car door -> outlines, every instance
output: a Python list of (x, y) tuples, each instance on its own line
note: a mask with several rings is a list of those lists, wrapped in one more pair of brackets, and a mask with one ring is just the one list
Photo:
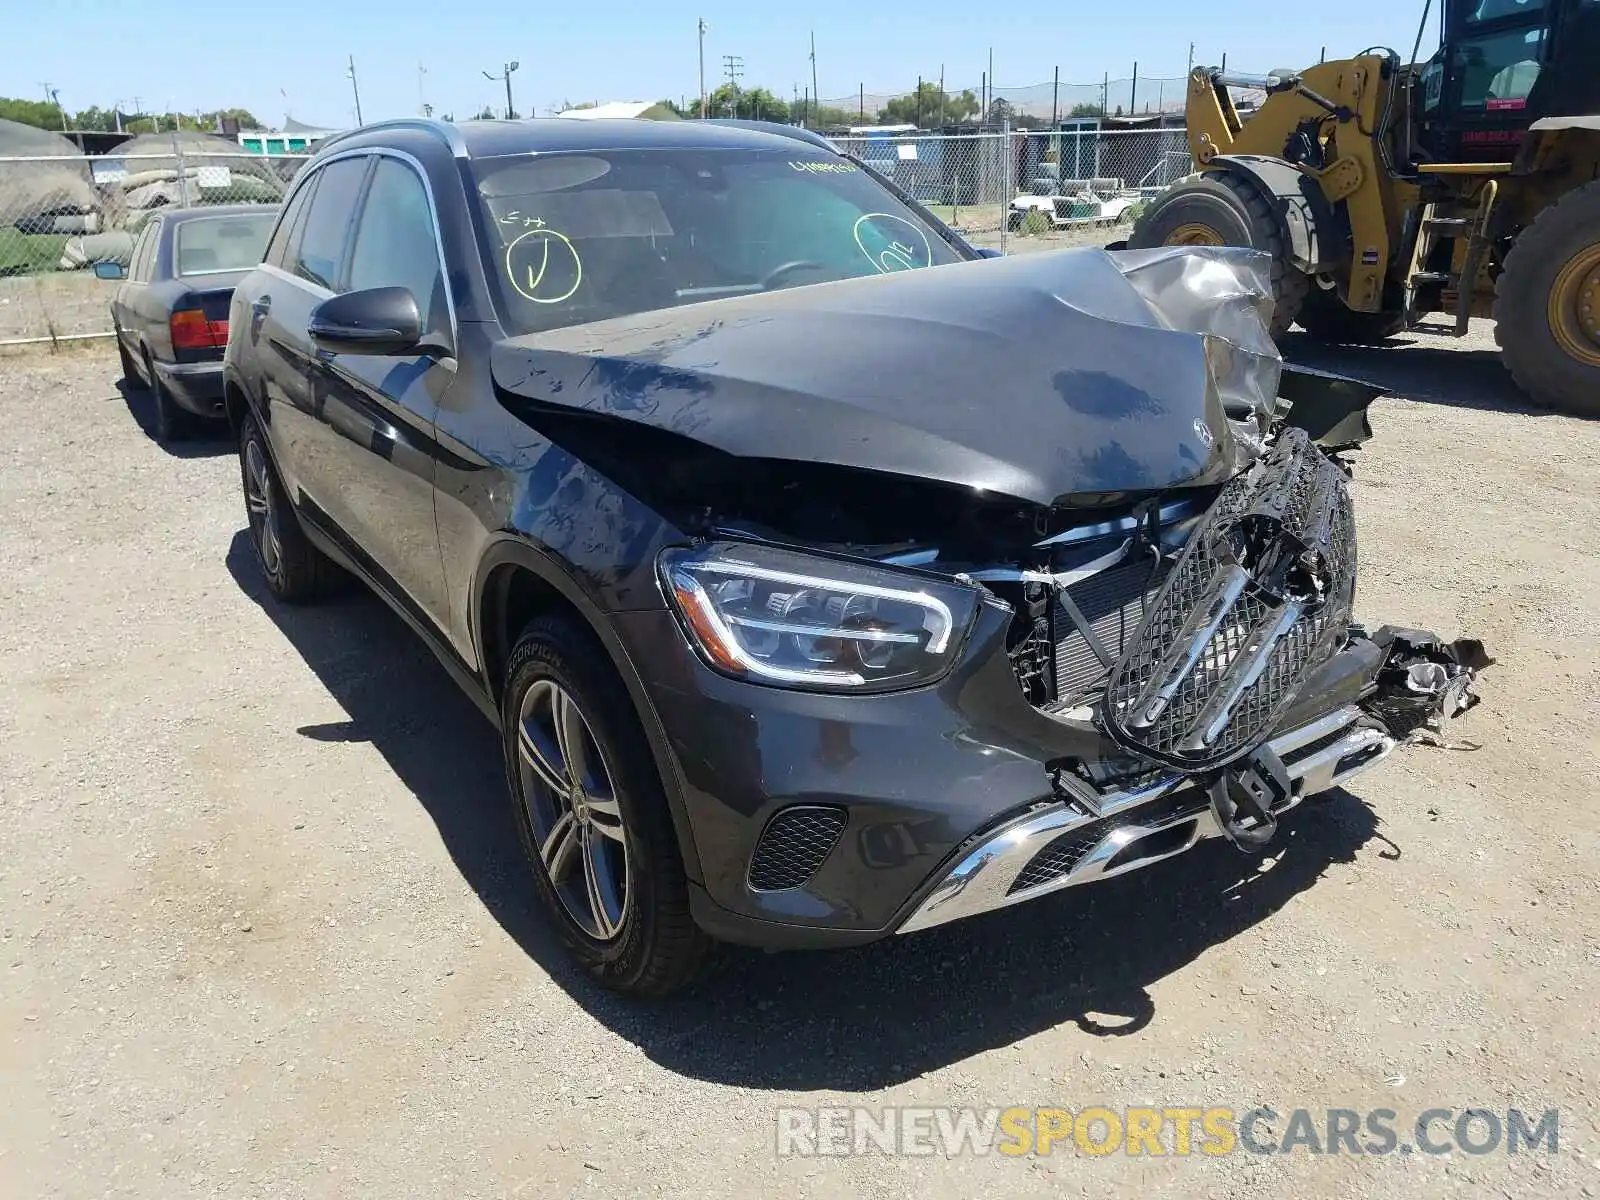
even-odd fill
[(247, 323), (253, 358), (259, 360), (261, 381), (257, 395), (267, 408), (269, 439), (278, 469), (291, 499), (305, 519), (327, 531), (327, 494), (339, 485), (338, 470), (325, 460), (319, 437), (320, 374), (308, 330), (310, 315), (317, 305), (336, 294), (356, 210), (372, 159), (367, 153), (332, 158), (298, 186), (290, 205), (304, 204), (288, 226), (281, 244), (276, 234), (267, 254), (282, 251), (282, 263), (266, 262), (261, 271), (261, 283), (244, 296), (236, 292), (236, 306)]
[(405, 287), (416, 301), (429, 349), (423, 353), (384, 355), (314, 349), (311, 380), (318, 421), (307, 437), (315, 446), (303, 456), (316, 464), (304, 484), (327, 519), (336, 526), (363, 565), (408, 608), (421, 611), (436, 628), (444, 629), (449, 614), (433, 507), (435, 448), (433, 425), (440, 399), (456, 380), (454, 321), (446, 289), (433, 203), (421, 166), (408, 156), (381, 150), (376, 157), (356, 221), (340, 292), (354, 292), (383, 287)]

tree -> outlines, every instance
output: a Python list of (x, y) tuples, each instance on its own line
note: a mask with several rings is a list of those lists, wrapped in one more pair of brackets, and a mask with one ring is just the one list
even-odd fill
[(1104, 109), (1101, 105), (1090, 103), (1079, 103), (1074, 105), (1068, 115), (1075, 118), (1091, 117), (1099, 118), (1104, 116)]
[(786, 123), (791, 119), (790, 106), (768, 89), (761, 87), (735, 89), (731, 84), (723, 83), (707, 96), (707, 116), (712, 117), (737, 117), (742, 119), (771, 121)]
[(61, 130), (63, 126), (62, 111), (57, 104), (22, 99), (0, 98), (0, 118), (49, 130)]
[(667, 109), (682, 119), (690, 119), (699, 116), (698, 100), (692, 101), (685, 107), (670, 99), (663, 99), (657, 102), (658, 106)]
[(498, 118), (498, 113), (491, 106), (485, 105), (475, 116), (473, 119), (480, 120), (493, 120)]
[(967, 122), (981, 110), (981, 103), (970, 89), (956, 94), (941, 93), (936, 83), (924, 81), (916, 92), (890, 100), (878, 114), (878, 122), (886, 124), (914, 123), (924, 128)]

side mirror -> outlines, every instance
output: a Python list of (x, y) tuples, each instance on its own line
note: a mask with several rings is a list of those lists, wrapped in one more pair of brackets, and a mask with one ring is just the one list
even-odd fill
[(96, 278), (107, 280), (120, 280), (126, 278), (127, 272), (126, 268), (122, 263), (111, 261), (98, 261), (92, 264), (92, 271)]
[(418, 304), (408, 289), (401, 287), (381, 287), (352, 292), (328, 299), (311, 311), (307, 330), (317, 346), (328, 351), (374, 355), (405, 355), (416, 351), (423, 335)]
[(1004, 252), (996, 248), (986, 247), (979, 247), (975, 249), (980, 258), (989, 259), (1005, 257)]

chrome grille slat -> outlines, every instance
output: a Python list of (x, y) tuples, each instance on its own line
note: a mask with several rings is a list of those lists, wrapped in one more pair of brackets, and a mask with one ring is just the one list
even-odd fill
[[(1110, 734), (1125, 746), (1169, 765), (1197, 771), (1229, 760), (1257, 745), (1291, 701), (1304, 678), (1339, 647), (1348, 627), (1353, 599), (1356, 560), (1353, 510), (1344, 473), (1298, 430), (1285, 430), (1269, 453), (1226, 486), (1192, 537), (1139, 629), (1130, 637), (1107, 685), (1104, 718)], [(1271, 590), (1250, 570), (1240, 584), (1239, 541), (1247, 531), (1258, 541), (1267, 536), (1276, 554), (1312, 555), (1322, 593), (1290, 597)]]

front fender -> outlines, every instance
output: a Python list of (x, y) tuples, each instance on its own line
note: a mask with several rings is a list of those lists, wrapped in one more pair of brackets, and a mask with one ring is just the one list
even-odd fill
[(638, 716), (666, 796), (687, 875), (694, 883), (703, 883), (703, 876), (683, 796), (683, 782), (659, 717), (647, 693), (638, 668), (608, 616), (594, 597), (557, 561), (536, 546), (511, 534), (502, 534), (489, 542), (481, 558), (472, 584), (471, 634), (487, 694), (494, 698), (498, 715), (501, 680), (492, 677), (495, 664), (511, 647), (496, 647), (491, 643), (496, 634), (483, 619), (490, 602), (504, 599), (491, 593), (490, 588), (509, 584), (510, 574), (500, 569), (512, 566), (532, 574), (559, 595), (587, 625), (605, 651), (623, 683)]

